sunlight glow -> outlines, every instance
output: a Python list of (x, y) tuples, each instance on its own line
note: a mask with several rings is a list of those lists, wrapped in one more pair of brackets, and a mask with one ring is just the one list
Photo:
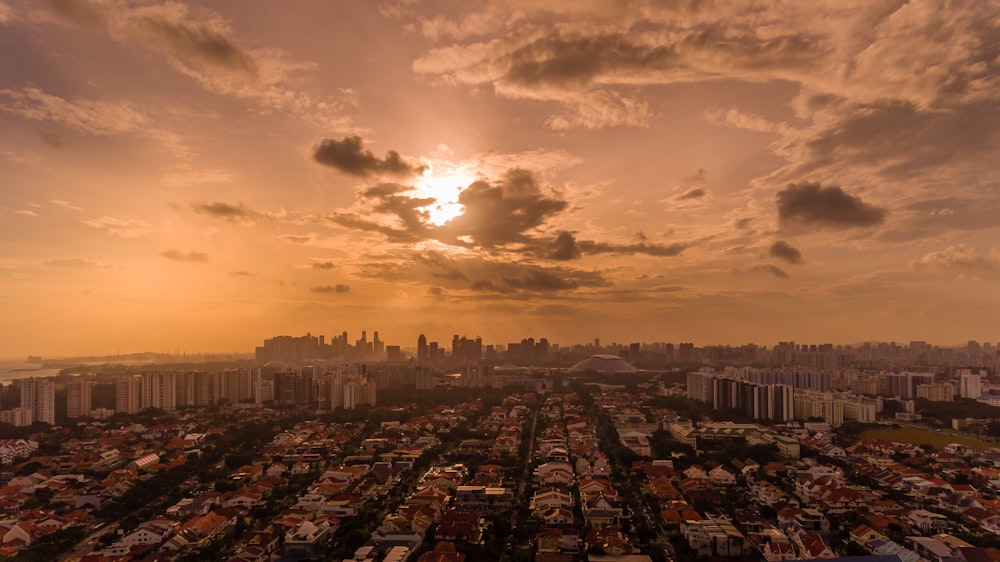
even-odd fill
[(417, 198), (432, 198), (435, 202), (422, 208), (428, 213), (428, 221), (435, 226), (441, 226), (463, 213), (464, 207), (458, 201), (460, 193), (467, 187), (476, 180), (476, 176), (466, 169), (451, 169), (437, 174), (430, 165), (423, 176), (416, 181), (413, 196)]

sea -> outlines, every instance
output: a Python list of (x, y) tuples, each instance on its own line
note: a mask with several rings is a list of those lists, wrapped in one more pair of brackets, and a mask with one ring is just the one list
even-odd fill
[(46, 377), (58, 375), (60, 370), (59, 368), (43, 368), (41, 363), (27, 363), (24, 358), (17, 359), (13, 358), (0, 358), (0, 385), (4, 385), (9, 384), (11, 380), (32, 377)]

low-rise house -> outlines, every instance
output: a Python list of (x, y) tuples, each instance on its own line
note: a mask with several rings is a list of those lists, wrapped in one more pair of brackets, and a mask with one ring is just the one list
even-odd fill
[(284, 547), (286, 555), (308, 555), (319, 554), (325, 550), (325, 544), (328, 537), (329, 527), (325, 525), (319, 526), (307, 520), (302, 522), (295, 528), (285, 533)]

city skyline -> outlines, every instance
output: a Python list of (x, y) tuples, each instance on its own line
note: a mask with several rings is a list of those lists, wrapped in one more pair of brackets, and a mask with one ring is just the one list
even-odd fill
[(753, 7), (645, 1), (539, 2), (303, 2), (295, 6), (71, 0), (44, 2), (0, 0), (0, 306), (8, 320), (0, 332), (0, 357), (58, 356), (183, 349), (191, 353), (252, 349), (263, 338), (339, 325), (354, 335), (378, 325), (383, 341), (410, 346), (421, 332), (444, 343), (455, 333), (503, 343), (534, 335), (565, 344), (601, 340), (694, 342), (699, 345), (926, 340), (949, 346), (1000, 341), (998, 178), (994, 163), (1000, 158), (999, 5), (989, 3), (881, 2), (810, 4), (772, 2)]

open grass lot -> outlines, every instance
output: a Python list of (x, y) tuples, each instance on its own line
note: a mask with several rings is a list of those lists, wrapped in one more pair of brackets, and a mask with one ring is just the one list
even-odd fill
[(992, 447), (997, 446), (995, 442), (980, 441), (970, 437), (958, 435), (953, 435), (951, 430), (944, 430), (940, 432), (924, 429), (900, 427), (902, 428), (883, 428), (867, 429), (860, 434), (861, 439), (872, 439), (921, 445), (929, 444), (936, 449), (942, 449), (950, 443), (959, 443), (978, 451), (985, 451)]

